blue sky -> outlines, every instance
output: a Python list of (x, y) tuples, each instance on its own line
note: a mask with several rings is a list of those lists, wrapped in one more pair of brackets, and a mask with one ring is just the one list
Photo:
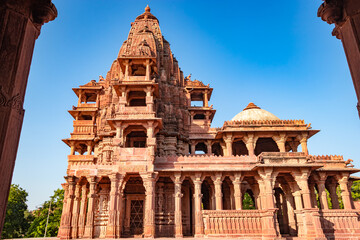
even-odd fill
[(214, 88), (210, 103), (217, 111), (212, 126), (222, 126), (223, 122), (231, 119), (251, 101), (282, 119), (304, 119), (320, 132), (309, 140), (309, 154), (340, 154), (347, 158), (353, 159), (356, 166), (360, 168), (360, 154), (358, 149), (359, 121), (356, 109), (356, 97), (341, 41), (330, 35), (333, 27), (329, 25), (316, 16), (318, 8), (322, 1), (307, 0), (247, 1), (164, 1), (156, 0), (145, 1), (135, 0), (131, 1), (53, 0), (60, 14), (56, 20), (43, 26), (41, 35), (36, 41), (25, 101), (25, 115), (13, 179), (13, 183), (19, 184), (29, 192), (28, 202), (29, 208), (33, 209), (47, 199), (64, 181), (63, 177), (66, 173), (67, 159), (70, 149), (60, 140), (69, 137), (73, 129), (72, 118), (67, 111), (77, 104), (77, 98), (71, 89), (107, 73), (130, 29), (130, 23), (139, 15), (144, 12), (144, 7), (149, 4), (151, 11), (159, 20), (163, 35), (170, 42), (173, 53), (185, 75), (192, 73), (193, 79), (200, 80)]

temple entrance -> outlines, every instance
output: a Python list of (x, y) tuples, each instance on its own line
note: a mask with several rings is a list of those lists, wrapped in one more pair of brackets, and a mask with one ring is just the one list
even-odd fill
[(143, 232), (143, 225), (144, 201), (142, 200), (131, 200), (130, 203), (130, 234), (133, 235), (141, 235)]
[(125, 206), (124, 213), (124, 223), (122, 236), (126, 237), (142, 237), (144, 229), (144, 210), (145, 194), (145, 190), (142, 179), (139, 175), (130, 176), (126, 183), (124, 190), (124, 195), (125, 201), (124, 208)]
[(191, 180), (187, 178), (183, 181), (182, 186), (182, 195), (183, 193), (182, 202), (182, 215), (183, 231), (183, 235), (186, 236), (193, 236), (194, 234), (194, 216), (193, 197), (194, 189)]

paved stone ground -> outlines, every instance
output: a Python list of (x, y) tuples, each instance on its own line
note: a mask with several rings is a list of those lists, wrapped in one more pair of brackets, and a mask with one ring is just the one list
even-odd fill
[[(185, 240), (199, 240), (203, 239), (212, 240), (212, 239), (217, 240), (231, 240), (238, 239), (245, 240), (248, 238), (235, 238), (237, 237), (232, 238), (228, 238), (218, 237), (220, 238), (215, 237), (201, 238), (187, 237), (183, 237), (185, 238), (120, 238), (118, 239), (135, 240), (144, 240), (148, 239), (157, 240), (155, 239), (164, 240), (174, 240), (178, 239)], [(54, 237), (49, 237), (45, 238), (30, 238), (12, 239), (3, 239), (6, 240), (59, 240), (58, 238)], [(284, 238), (279, 238), (279, 240), (296, 240), (301, 238), (293, 237), (282, 237)], [(107, 239), (103, 238), (100, 240), (114, 240), (112, 239)], [(92, 239), (80, 239), (83, 240), (94, 240)]]

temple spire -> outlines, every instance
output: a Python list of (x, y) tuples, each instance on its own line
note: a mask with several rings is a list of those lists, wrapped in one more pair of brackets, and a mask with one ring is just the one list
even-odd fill
[(145, 12), (150, 12), (150, 8), (148, 4), (145, 8)]

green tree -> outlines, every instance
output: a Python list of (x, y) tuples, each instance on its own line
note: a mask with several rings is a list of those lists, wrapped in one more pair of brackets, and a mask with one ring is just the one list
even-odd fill
[(24, 236), (29, 226), (29, 222), (31, 219), (31, 214), (29, 214), (26, 203), (27, 199), (28, 193), (18, 185), (12, 184), (10, 188), (8, 202), (7, 204), (5, 220), (2, 234), (1, 238), (19, 238)]
[[(59, 229), (63, 204), (64, 194), (64, 190), (60, 189), (54, 190), (54, 195), (50, 197), (49, 201), (44, 202), (42, 206), (33, 212), (34, 218), (29, 228), (27, 233), (27, 237), (44, 237), (47, 219), (49, 212), (49, 218), (46, 237), (56, 237), (58, 232), (58, 227)], [(50, 203), (51, 201), (50, 214), (49, 209)]]
[(253, 200), (250, 195), (246, 192), (244, 195), (243, 202), (243, 209), (246, 210), (255, 209), (255, 205)]
[(360, 180), (356, 181), (354, 181), (352, 186), (351, 189), (351, 193), (354, 200), (359, 200), (360, 198)]

